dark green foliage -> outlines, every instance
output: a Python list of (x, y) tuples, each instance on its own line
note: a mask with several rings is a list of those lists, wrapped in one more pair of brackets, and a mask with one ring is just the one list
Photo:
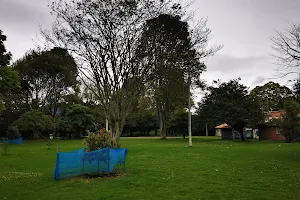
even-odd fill
[(95, 118), (93, 114), (93, 110), (86, 106), (85, 106), (78, 104), (73, 104), (67, 111), (64, 118), (63, 117), (59, 123), (60, 128), (58, 129), (64, 130), (72, 134), (76, 137), (79, 137), (81, 133), (86, 133), (87, 130), (95, 129)]
[(294, 96), (298, 103), (300, 103), (300, 76), (296, 81), (293, 86), (293, 92)]
[(260, 102), (262, 110), (266, 112), (268, 111), (277, 110), (283, 109), (283, 103), (285, 98), (292, 96), (292, 91), (288, 88), (286, 86), (282, 86), (279, 84), (271, 81), (262, 86), (258, 86), (253, 89), (250, 93), (250, 95), (254, 98), (255, 98)]
[(226, 123), (230, 125), (237, 131), (241, 134), (243, 141), (243, 129), (246, 125), (250, 127), (255, 125), (263, 120), (263, 114), (259, 104), (257, 100), (248, 95), (247, 87), (239, 83), (239, 80), (232, 80), (227, 83), (217, 83), (217, 86), (214, 87), (212, 86), (208, 88), (208, 91), (203, 98), (202, 102), (199, 102), (198, 117), (211, 128), (223, 123)]
[(177, 107), (186, 107), (189, 94), (187, 77), (197, 79), (201, 73), (205, 69), (205, 65), (199, 62), (199, 58), (191, 42), (187, 22), (182, 21), (180, 16), (175, 16), (166, 14), (162, 14), (147, 21), (144, 26), (137, 56), (150, 70), (147, 86), (151, 92), (155, 101), (160, 124), (161, 134), (162, 139), (166, 139), (169, 118)]
[(4, 100), (8, 99), (6, 98), (16, 93), (20, 89), (20, 85), (18, 73), (12, 69), (8, 67), (0, 67), (0, 112), (4, 110), (6, 106), (4, 105), (6, 101)]
[(19, 76), (17, 72), (12, 69), (8, 67), (1, 67), (0, 70), (0, 94), (6, 94), (9, 92), (15, 92), (19, 90), (20, 88)]
[(11, 58), (11, 53), (6, 51), (6, 49), (4, 45), (4, 43), (6, 40), (6, 36), (2, 34), (2, 30), (0, 30), (0, 67), (7, 66), (9, 65)]
[(15, 139), (21, 137), (20, 131), (19, 130), (17, 126), (16, 125), (12, 125), (10, 126), (9, 126), (6, 132), (6, 137), (9, 139)]
[(155, 131), (157, 134), (157, 129), (159, 129), (158, 118), (157, 120), (156, 110), (153, 104), (153, 99), (152, 99), (148, 96), (144, 95), (139, 98), (136, 102), (135, 108), (133, 110), (128, 117), (125, 124), (123, 131), (123, 135), (132, 136), (133, 136), (133, 132), (138, 132), (142, 136), (149, 136), (151, 131)]
[(187, 130), (188, 124), (188, 112), (185, 110), (187, 109), (176, 109), (172, 116), (170, 118), (169, 124), (170, 134), (177, 135), (181, 134), (185, 137), (188, 133), (188, 128)]
[(53, 127), (53, 119), (50, 115), (46, 115), (42, 112), (36, 110), (32, 110), (21, 115), (21, 117), (12, 124), (17, 127), (24, 138), (32, 138), (35, 136), (33, 135), (38, 135), (43, 136), (48, 138), (49, 134), (52, 133)]
[(300, 137), (300, 106), (298, 102), (291, 98), (289, 98), (284, 101), (284, 109), (285, 113), (282, 118), (278, 120), (278, 124), (283, 131), (282, 130), (282, 135), (285, 136), (287, 142), (291, 142), (295, 137), (297, 135), (299, 135)]
[[(6, 36), (2, 35), (2, 31), (0, 29), (0, 135), (4, 136), (6, 129), (12, 121), (16, 120), (15, 119), (11, 120), (10, 121), (11, 117), (7, 117), (13, 115), (18, 112), (19, 108), (15, 108), (18, 107), (18, 102), (22, 101), (22, 98), (18, 96), (17, 92), (18, 94), (20, 87), (20, 82), (19, 78), (18, 73), (9, 67), (6, 67), (10, 64), (11, 56), (10, 52), (6, 52), (6, 50), (3, 42), (6, 41)], [(17, 96), (19, 97), (17, 98), (12, 98), (16, 96)], [(12, 110), (11, 107), (15, 107)]]
[(62, 100), (62, 97), (68, 93), (68, 89), (76, 86), (77, 82), (76, 78), (77, 76), (77, 66), (72, 56), (64, 49), (56, 47), (48, 51), (36, 51), (34, 50), (25, 55), (22, 59), (18, 60), (13, 66), (19, 73), (22, 78), (22, 85), (24, 93), (26, 94), (31, 103), (32, 108), (38, 109), (40, 107), (53, 116), (55, 116), (56, 112), (58, 108), (58, 102)]

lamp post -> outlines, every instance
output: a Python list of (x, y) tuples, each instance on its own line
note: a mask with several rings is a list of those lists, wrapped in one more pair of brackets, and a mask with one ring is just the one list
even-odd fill
[(192, 147), (192, 138), (191, 123), (191, 99), (190, 95), (191, 79), (189, 73), (188, 75), (188, 88), (189, 86), (188, 93), (188, 126), (189, 142), (189, 147)]

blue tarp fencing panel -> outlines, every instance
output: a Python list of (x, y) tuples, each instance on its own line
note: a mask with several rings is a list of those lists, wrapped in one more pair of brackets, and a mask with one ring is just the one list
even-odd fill
[(65, 178), (79, 175), (100, 172), (108, 173), (113, 172), (115, 168), (119, 165), (123, 165), (125, 167), (126, 160), (127, 154), (127, 148), (112, 149), (107, 147), (106, 148), (99, 150), (91, 152), (85, 152), (85, 148), (69, 152), (57, 152), (56, 166), (54, 172), (54, 178), (57, 179)]
[(3, 140), (3, 143), (8, 144), (22, 144), (22, 136), (21, 138), (15, 139), (10, 139), (12, 140), (8, 139)]

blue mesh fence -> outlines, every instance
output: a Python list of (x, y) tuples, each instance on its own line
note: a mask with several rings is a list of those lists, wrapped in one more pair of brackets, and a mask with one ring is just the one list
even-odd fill
[(127, 154), (127, 148), (112, 149), (107, 147), (103, 149), (91, 152), (84, 152), (85, 148), (69, 152), (61, 152), (57, 153), (56, 166), (54, 172), (54, 178), (57, 179), (65, 178), (85, 174), (101, 172), (108, 173), (112, 172), (122, 165), (123, 169), (125, 166)]
[(22, 144), (22, 136), (21, 138), (15, 139), (5, 139), (4, 138), (3, 143), (8, 144)]

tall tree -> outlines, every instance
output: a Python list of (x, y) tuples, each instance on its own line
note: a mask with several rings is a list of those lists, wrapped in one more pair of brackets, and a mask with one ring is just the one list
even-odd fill
[(300, 103), (300, 77), (298, 77), (298, 78), (295, 82), (293, 86), (293, 94), (298, 103)]
[(292, 96), (292, 92), (289, 88), (285, 86), (281, 86), (280, 84), (270, 81), (264, 85), (255, 87), (250, 93), (250, 94), (253, 98), (257, 98), (257, 99), (261, 104), (261, 106), (262, 110), (266, 112), (274, 110), (278, 110), (283, 109), (283, 101), (288, 97)]
[(228, 124), (234, 129), (240, 133), (242, 140), (246, 140), (243, 134), (243, 130), (246, 125), (252, 126), (259, 122), (263, 120), (263, 114), (257, 101), (249, 96), (246, 86), (239, 84), (239, 79), (223, 83), (217, 82), (217, 86), (210, 86), (202, 101), (199, 104), (198, 115), (205, 121), (209, 121), (214, 126), (215, 126), (224, 122)]
[[(167, 122), (169, 117), (178, 105), (186, 105), (185, 101), (190, 98), (189, 95), (189, 89), (188, 87), (193, 78), (194, 82), (199, 82), (199, 77), (202, 71), (205, 70), (205, 65), (198, 59), (214, 53), (219, 49), (216, 49), (207, 51), (203, 48), (197, 52), (197, 45), (206, 43), (210, 30), (205, 27), (206, 23), (202, 24), (201, 31), (197, 32), (199, 38), (192, 38), (189, 30), (188, 23), (181, 20), (181, 16), (178, 15), (162, 14), (147, 21), (143, 28), (143, 31), (137, 56), (142, 62), (142, 63), (150, 68), (149, 84), (148, 86), (153, 93), (155, 100), (160, 123), (161, 136), (162, 140), (166, 138), (167, 130)], [(173, 8), (180, 9), (180, 5), (176, 4)]]
[(5, 108), (4, 101), (3, 101), (6, 96), (8, 96), (13, 93), (17, 92), (20, 87), (19, 77), (17, 72), (8, 67), (7, 67), (10, 63), (11, 57), (11, 53), (6, 51), (6, 49), (4, 45), (4, 41), (6, 41), (6, 36), (2, 34), (2, 32), (0, 29), (0, 112), (4, 110)]
[(284, 75), (286, 75), (292, 73), (299, 73), (300, 59), (300, 24), (299, 22), (297, 23), (289, 23), (289, 27), (284, 31), (276, 31), (276, 36), (272, 37), (271, 40), (273, 43), (272, 48), (273, 48), (275, 52), (273, 56), (275, 57), (276, 61), (279, 66), (279, 71), (283, 71)]
[(82, 79), (86, 85), (92, 85), (91, 89), (97, 96), (100, 103), (105, 109), (105, 113), (110, 125), (113, 136), (118, 140), (121, 134), (126, 119), (132, 107), (133, 101), (137, 99), (145, 77), (148, 73), (148, 69), (137, 64), (134, 56), (137, 48), (137, 38), (139, 38), (142, 26), (146, 19), (148, 19), (169, 8), (170, 1), (150, 0), (119, 0), (113, 1), (76, 0), (72, 1), (55, 1), (50, 6), (51, 10), (56, 16), (56, 21), (54, 24), (52, 32), (43, 31), (46, 40), (57, 46), (61, 46), (67, 49), (75, 55), (80, 67), (81, 75)]
[(0, 67), (4, 66), (8, 66), (10, 62), (11, 58), (11, 56), (12, 56), (10, 52), (7, 52), (6, 47), (5, 49), (4, 42), (6, 41), (6, 37), (7, 36), (3, 35), (1, 28), (0, 30)]
[(282, 117), (282, 118), (272, 120), (270, 123), (278, 125), (282, 129), (282, 133), (281, 134), (286, 138), (286, 142), (288, 143), (292, 141), (295, 137), (296, 136), (300, 134), (300, 106), (298, 102), (293, 98), (289, 97), (291, 98), (287, 98), (284, 102), (284, 111), (285, 111)]
[(5, 109), (5, 108), (2, 97), (3, 98), (4, 98), (9, 95), (18, 91), (20, 87), (19, 78), (18, 73), (10, 68), (8, 67), (1, 67), (0, 70), (0, 112)]
[(13, 66), (20, 74), (22, 78), (22, 84), (23, 86), (29, 101), (31, 100), (33, 108), (37, 109), (42, 108), (53, 116), (54, 116), (57, 111), (58, 107), (58, 103), (62, 100), (62, 96), (67, 94), (68, 90), (75, 87), (77, 83), (76, 79), (77, 75), (77, 66), (72, 56), (68, 54), (67, 50), (60, 48), (56, 47), (48, 51), (32, 51), (23, 58), (17, 61)]

